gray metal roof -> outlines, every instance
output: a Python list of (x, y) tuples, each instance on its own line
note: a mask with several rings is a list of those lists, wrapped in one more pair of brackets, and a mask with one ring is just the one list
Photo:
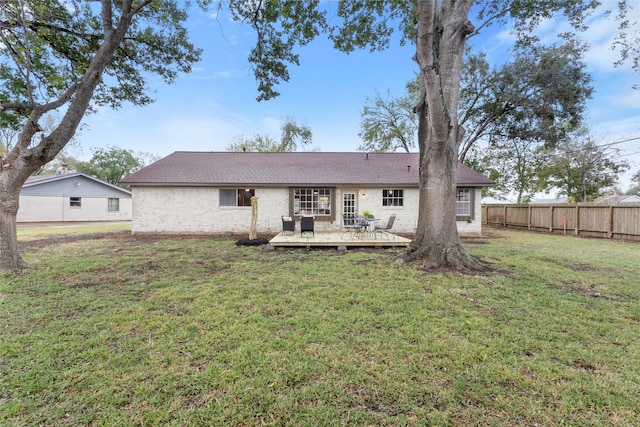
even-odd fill
[[(374, 153), (352, 152), (283, 152), (274, 153), (254, 152), (186, 152), (178, 151), (140, 170), (120, 181), (123, 184), (134, 186), (139, 185), (165, 185), (178, 186), (195, 185), (242, 186), (248, 185), (257, 186), (345, 186), (349, 185), (368, 186), (390, 185), (401, 186), (418, 186), (419, 182), (419, 153)], [(459, 163), (458, 168), (458, 186), (491, 186), (494, 182), (483, 175)]]

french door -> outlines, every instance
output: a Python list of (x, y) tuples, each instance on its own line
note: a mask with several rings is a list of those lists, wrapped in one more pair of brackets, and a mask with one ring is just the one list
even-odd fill
[(357, 211), (356, 200), (356, 192), (343, 192), (343, 205), (342, 209), (343, 217), (343, 225), (353, 225), (355, 217)]

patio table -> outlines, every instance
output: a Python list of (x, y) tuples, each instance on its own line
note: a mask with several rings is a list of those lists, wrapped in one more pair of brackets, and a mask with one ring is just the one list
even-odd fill
[(373, 218), (367, 218), (362, 220), (362, 226), (356, 232), (354, 236), (356, 238), (360, 238), (371, 237), (376, 238), (375, 230), (376, 224), (381, 220)]

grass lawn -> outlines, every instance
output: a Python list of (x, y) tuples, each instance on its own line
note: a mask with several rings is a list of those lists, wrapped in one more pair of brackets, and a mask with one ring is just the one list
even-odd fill
[(464, 276), (452, 273), (424, 274), (412, 266), (395, 263), (397, 250), (276, 250), (234, 246), (235, 240), (218, 238), (134, 238), (116, 229), (101, 235), (98, 230), (67, 237), (20, 229), (24, 257), (32, 266), (21, 272), (0, 274), (0, 426), (113, 426), (288, 425), (581, 426), (640, 426), (640, 244), (492, 230), (484, 237), (465, 241), (468, 250), (499, 268), (491, 274)]

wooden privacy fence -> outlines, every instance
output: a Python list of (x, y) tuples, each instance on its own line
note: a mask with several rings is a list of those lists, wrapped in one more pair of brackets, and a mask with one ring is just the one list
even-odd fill
[(640, 203), (627, 204), (605, 205), (585, 203), (570, 203), (572, 204), (526, 205), (515, 205), (493, 204), (482, 205), (482, 222), (487, 225), (523, 229), (553, 233), (568, 234), (579, 236), (640, 241)]

